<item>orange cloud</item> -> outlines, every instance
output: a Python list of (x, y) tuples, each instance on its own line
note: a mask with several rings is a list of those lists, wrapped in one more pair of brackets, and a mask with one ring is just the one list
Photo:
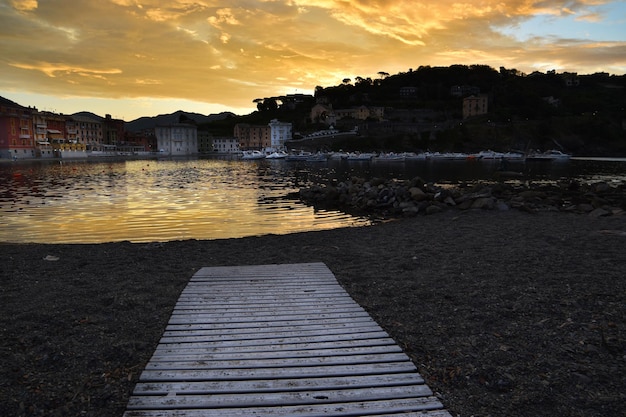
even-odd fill
[(376, 76), (379, 71), (393, 73), (424, 65), (479, 64), (513, 66), (523, 71), (553, 62), (579, 72), (604, 67), (608, 71), (626, 71), (623, 34), (608, 43), (590, 39), (562, 39), (537, 33), (535, 39), (522, 43), (509, 33), (536, 14), (602, 25), (601, 7), (609, 1), (591, 0), (480, 0), (422, 0), (261, 0), (254, 2), (239, 0), (108, 0), (81, 3), (80, 8), (71, 0), (10, 0), (9, 7), (0, 8), (0, 49), (4, 52), (0, 58), (0, 91), (16, 87), (52, 94), (107, 95), (111, 97), (154, 96), (216, 102), (235, 107), (247, 106), (253, 99), (295, 90), (312, 92), (315, 86), (337, 84), (344, 78)]

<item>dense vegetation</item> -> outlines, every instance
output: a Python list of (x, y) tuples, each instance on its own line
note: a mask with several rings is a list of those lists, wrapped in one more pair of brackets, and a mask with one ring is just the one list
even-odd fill
[[(381, 71), (376, 79), (357, 77), (353, 80), (347, 78), (339, 85), (328, 87), (316, 87), (314, 97), (291, 100), (287, 97), (270, 97), (254, 100), (259, 110), (245, 116), (234, 116), (202, 126), (216, 135), (231, 135), (235, 123), (265, 124), (274, 118), (293, 123), (294, 133), (306, 133), (328, 127), (309, 118), (311, 107), (321, 100), (336, 109), (361, 106), (384, 107), (388, 124), (416, 121), (396, 116), (400, 108), (412, 115), (420, 111), (429, 116), (419, 121), (427, 124), (418, 131), (410, 133), (382, 133), (373, 129), (363, 129), (364, 125), (374, 126), (375, 121), (341, 120), (336, 128), (348, 129), (358, 125), (362, 134), (356, 138), (312, 143), (310, 147), (338, 149), (381, 150), (416, 150), (421, 149), (471, 151), (489, 148), (500, 150), (561, 148), (573, 153), (591, 155), (626, 154), (626, 77), (599, 73), (589, 75), (559, 74), (555, 72), (523, 74), (514, 69), (501, 68), (497, 70), (483, 65), (454, 65), (449, 67), (434, 67), (426, 66), (393, 75)], [(452, 95), (452, 86), (464, 86), (465, 95), (475, 93), (486, 94), (489, 99), (489, 114), (462, 120), (462, 95)], [(413, 87), (411, 95), (401, 95), (400, 90), (406, 87)]]

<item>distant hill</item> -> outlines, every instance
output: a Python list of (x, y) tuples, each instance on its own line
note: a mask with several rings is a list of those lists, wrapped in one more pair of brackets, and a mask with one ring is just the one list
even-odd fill
[(237, 116), (233, 113), (229, 112), (223, 112), (218, 114), (204, 115), (196, 113), (191, 113), (180, 110), (170, 114), (163, 114), (152, 117), (142, 117), (126, 123), (125, 126), (126, 131), (135, 132), (147, 129), (152, 129), (158, 125), (165, 125), (177, 123), (182, 119), (180, 117), (194, 120), (198, 125)]
[(86, 111), (83, 111), (72, 114), (71, 116), (87, 117), (92, 119), (100, 121), (104, 120), (104, 117), (98, 115), (91, 112)]

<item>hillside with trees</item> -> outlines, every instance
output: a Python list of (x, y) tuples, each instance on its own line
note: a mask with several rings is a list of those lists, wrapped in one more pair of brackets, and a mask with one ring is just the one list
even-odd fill
[[(199, 126), (218, 136), (232, 135), (235, 123), (265, 124), (274, 119), (293, 123), (293, 132), (304, 134), (329, 127), (325, 124), (311, 118), (311, 108), (317, 103), (325, 103), (335, 109), (353, 108), (363, 106), (384, 108), (384, 121), (347, 119), (338, 120), (335, 127), (341, 130), (359, 129), (360, 135), (353, 138), (307, 144), (312, 148), (390, 151), (420, 150), (457, 151), (475, 151), (488, 148), (502, 151), (558, 148), (578, 155), (626, 155), (626, 76), (601, 73), (586, 75), (555, 72), (524, 74), (516, 70), (502, 67), (498, 70), (484, 65), (454, 65), (447, 67), (424, 66), (393, 75), (380, 71), (376, 79), (359, 77), (343, 79), (341, 84), (328, 87), (316, 86), (314, 97), (279, 96), (254, 99), (258, 110), (246, 116), (234, 116)], [(479, 94), (488, 96), (488, 114), (463, 119), (463, 97)], [(411, 124), (417, 126), (404, 131), (398, 127)]]

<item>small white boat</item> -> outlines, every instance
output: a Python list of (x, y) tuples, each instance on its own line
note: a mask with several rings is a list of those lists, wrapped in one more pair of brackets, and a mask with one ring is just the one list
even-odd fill
[(522, 161), (525, 159), (525, 155), (523, 153), (519, 152), (505, 152), (502, 157), (503, 159), (511, 161)]
[(375, 161), (382, 162), (404, 162), (406, 158), (404, 153), (398, 153), (391, 152), (387, 153), (382, 153), (378, 155), (373, 157), (374, 162)]
[(347, 158), (345, 158), (349, 161), (371, 161), (375, 154), (369, 153), (351, 152), (353, 153), (348, 153)]
[(288, 156), (287, 152), (283, 151), (275, 151), (266, 155), (266, 159), (284, 159)]
[(297, 152), (292, 152), (287, 155), (286, 156), (285, 160), (288, 161), (305, 161), (312, 156), (311, 152), (304, 151), (301, 151)]
[(247, 160), (253, 160), (262, 159), (266, 158), (266, 155), (262, 152), (258, 150), (245, 150), (247, 151), (243, 151), (242, 158), (242, 159)]
[(306, 158), (306, 162), (325, 162), (328, 160), (328, 156), (326, 154), (319, 152), (309, 156)]
[(464, 160), (468, 158), (468, 154), (456, 152), (446, 152), (442, 153), (436, 152), (432, 154), (431, 159), (440, 160)]
[(413, 152), (407, 152), (403, 154), (406, 161), (424, 161), (430, 158), (432, 154), (429, 152), (421, 152), (417, 153)]
[(494, 159), (500, 159), (503, 157), (504, 153), (490, 150), (485, 150), (474, 154), (470, 154), (469, 157), (471, 159), (479, 159), (483, 160)]
[(334, 152), (330, 153), (329, 158), (331, 160), (346, 160), (348, 156), (348, 153), (341, 151), (337, 152)]
[(558, 150), (551, 150), (541, 153), (532, 153), (526, 156), (527, 160), (562, 161), (566, 161), (570, 159), (571, 155), (562, 152)]

